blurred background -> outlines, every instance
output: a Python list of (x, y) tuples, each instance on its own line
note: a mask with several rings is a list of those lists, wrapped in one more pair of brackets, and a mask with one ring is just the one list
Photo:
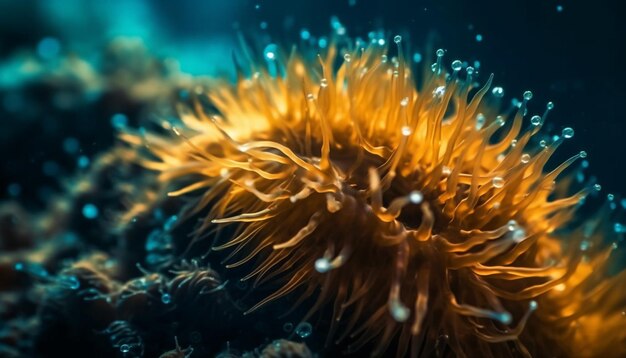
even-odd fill
[(626, 142), (625, 102), (626, 27), (620, 2), (609, 0), (587, 2), (568, 0), (529, 1), (374, 0), (332, 0), (300, 1), (286, 0), (176, 1), (120, 0), (98, 1), (70, 0), (0, 0), (0, 199), (13, 198), (32, 208), (42, 207), (49, 195), (58, 189), (59, 178), (89, 167), (92, 156), (113, 144), (116, 128), (135, 124), (156, 113), (170, 113), (166, 107), (181, 97), (194, 76), (214, 76), (232, 72), (231, 53), (238, 48), (238, 33), (243, 33), (258, 49), (272, 43), (289, 45), (303, 40), (318, 41), (329, 34), (335, 16), (349, 35), (365, 37), (369, 31), (382, 29), (392, 36), (400, 33), (409, 45), (414, 62), (429, 63), (428, 45), (447, 50), (446, 60), (462, 59), (478, 68), (483, 80), (493, 71), (496, 85), (504, 87), (506, 99), (520, 98), (524, 90), (533, 90), (530, 112), (541, 114), (549, 100), (557, 105), (547, 121), (555, 134), (568, 125), (575, 129), (575, 140), (566, 142), (556, 159), (561, 160), (583, 149), (589, 153), (590, 171), (607, 192), (624, 193)]

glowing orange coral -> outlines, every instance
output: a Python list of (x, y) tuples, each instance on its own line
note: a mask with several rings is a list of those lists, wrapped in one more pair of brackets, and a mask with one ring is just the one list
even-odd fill
[[(275, 292), (248, 310), (252, 312), (274, 300), (298, 291), (296, 306), (315, 293), (318, 298), (303, 321), (329, 304), (333, 308), (328, 343), (350, 339), (350, 351), (356, 351), (373, 342), (372, 355), (380, 355), (393, 343), (399, 356), (433, 355), (445, 344), (458, 356), (510, 356), (536, 354), (626, 354), (624, 333), (611, 333), (611, 346), (582, 347), (595, 341), (592, 329), (612, 329), (624, 323), (615, 321), (615, 308), (624, 304), (624, 295), (609, 290), (625, 278), (589, 277), (607, 261), (610, 249), (585, 260), (579, 247), (584, 235), (574, 235), (566, 247), (555, 238), (554, 231), (565, 226), (588, 189), (552, 201), (557, 176), (578, 158), (586, 156), (584, 151), (544, 175), (544, 166), (564, 137), (544, 147), (529, 145), (545, 118), (534, 117), (528, 131), (521, 130), (530, 93), (526, 93), (517, 113), (500, 116), (482, 100), (492, 83), (492, 78), (467, 101), (474, 84), (473, 68), (467, 67), (467, 79), (460, 79), (461, 62), (455, 61), (450, 75), (444, 69), (441, 49), (432, 71), (427, 71), (419, 93), (399, 45), (397, 57), (388, 58), (385, 46), (374, 45), (341, 50), (344, 61), (336, 68), (339, 49), (332, 45), (317, 63), (292, 52), (287, 60), (275, 53), (269, 60), (276, 76), (263, 66), (253, 67), (250, 79), (240, 73), (235, 85), (217, 80), (208, 96), (217, 113), (208, 113), (199, 103), (192, 109), (181, 108), (181, 126), (171, 127), (178, 138), (124, 133), (126, 141), (139, 145), (147, 141), (158, 160), (144, 160), (144, 166), (159, 171), (161, 180), (167, 183), (192, 182), (169, 195), (176, 196), (199, 192), (195, 213), (210, 205), (212, 209), (197, 231), (204, 234), (214, 225), (236, 224), (237, 234), (213, 249), (230, 251), (230, 268), (255, 263), (254, 269), (243, 280), (281, 285)], [(611, 308), (582, 310), (586, 286), (603, 280), (604, 287), (593, 299), (610, 297)]]

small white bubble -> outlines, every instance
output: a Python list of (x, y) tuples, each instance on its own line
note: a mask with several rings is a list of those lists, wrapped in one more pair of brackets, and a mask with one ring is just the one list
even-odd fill
[(433, 97), (438, 98), (442, 98), (445, 93), (446, 89), (446, 87), (444, 86), (440, 86), (433, 90)]
[(504, 186), (505, 182), (503, 178), (498, 176), (495, 176), (492, 180), (492, 185), (496, 188), (501, 188)]
[(525, 91), (523, 94), (523, 99), (527, 101), (532, 99), (533, 95), (534, 94), (530, 91)]
[(571, 127), (567, 127), (562, 130), (562, 136), (567, 139), (572, 138), (574, 135), (574, 131)]
[(324, 273), (329, 271), (331, 267), (330, 262), (327, 258), (320, 258), (315, 261), (315, 269), (320, 273)]
[(452, 62), (451, 66), (454, 71), (459, 71), (461, 70), (463, 65), (461, 61), (460, 60), (456, 60)]
[(418, 204), (422, 202), (423, 200), (423, 194), (419, 191), (412, 191), (409, 195), (409, 200), (414, 204)]
[(539, 126), (541, 123), (542, 119), (539, 115), (536, 115), (532, 116), (530, 121), (533, 126)]

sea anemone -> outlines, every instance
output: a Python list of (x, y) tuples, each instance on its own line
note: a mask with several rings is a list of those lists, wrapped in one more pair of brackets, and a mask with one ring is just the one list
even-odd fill
[(167, 195), (193, 198), (193, 205), (183, 217), (201, 216), (192, 245), (230, 224), (235, 235), (217, 238), (212, 250), (227, 250), (226, 268), (249, 268), (242, 280), (276, 289), (246, 311), (252, 313), (284, 297), (296, 307), (308, 304), (302, 322), (316, 315), (327, 315), (327, 347), (344, 342), (348, 352), (368, 352), (378, 357), (394, 346), (397, 355), (426, 356), (454, 353), (459, 356), (597, 355), (616, 356), (626, 354), (626, 342), (621, 311), (626, 303), (623, 273), (611, 276), (606, 270), (613, 247), (593, 225), (606, 215), (600, 214), (578, 231), (571, 229), (577, 207), (594, 188), (589, 184), (568, 195), (571, 180), (554, 181), (578, 159), (588, 155), (582, 151), (555, 168), (546, 170), (546, 164), (561, 142), (574, 136), (571, 127), (546, 141), (537, 135), (553, 105), (549, 103), (543, 116), (533, 116), (524, 131), (531, 92), (525, 92), (515, 111), (499, 114), (500, 87), (489, 93), (493, 75), (478, 89), (475, 69), (455, 60), (448, 72), (443, 62), (444, 50), (437, 50), (437, 62), (425, 70), (418, 87), (409, 62), (405, 58), (400, 36), (393, 38), (398, 48), (388, 49), (382, 39), (368, 44), (337, 41), (316, 56), (292, 50), (287, 56), (272, 45), (265, 50), (266, 65), (251, 64), (249, 73), (238, 65), (237, 81), (214, 79), (206, 93), (197, 93), (195, 101), (180, 107), (180, 120), (159, 123), (173, 133), (127, 130), (120, 135), (127, 142), (151, 151), (141, 164), (159, 173), (159, 180), (172, 189)]

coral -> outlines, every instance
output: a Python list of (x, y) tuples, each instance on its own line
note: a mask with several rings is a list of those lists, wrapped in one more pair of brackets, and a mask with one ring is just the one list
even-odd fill
[[(318, 56), (292, 51), (288, 56), (273, 48), (265, 53), (266, 66), (251, 63), (249, 74), (238, 65), (238, 81), (217, 80), (190, 106), (180, 106), (180, 121), (158, 123), (162, 129), (144, 133), (128, 130), (120, 136), (140, 151), (149, 152), (140, 163), (155, 172), (171, 196), (194, 200), (190, 209), (182, 213), (180, 220), (200, 217), (191, 246), (207, 236), (214, 239), (213, 251), (227, 251), (226, 268), (246, 271), (242, 280), (274, 291), (247, 309), (250, 314), (280, 299), (297, 309), (306, 306), (303, 322), (317, 314), (327, 322), (327, 347), (348, 344), (347, 351), (381, 355), (393, 344), (397, 355), (430, 356), (450, 351), (459, 356), (597, 355), (616, 356), (626, 354), (620, 311), (626, 302), (623, 273), (611, 277), (605, 270), (613, 249), (605, 231), (571, 231), (576, 209), (593, 188), (590, 184), (571, 195), (570, 180), (554, 181), (575, 161), (588, 155), (583, 151), (551, 170), (545, 165), (560, 144), (574, 135), (570, 127), (547, 141), (536, 138), (553, 104), (540, 116), (533, 116), (527, 129), (522, 130), (532, 93), (526, 92), (516, 111), (499, 114), (497, 88), (489, 98), (492, 76), (478, 89), (475, 69), (467, 67), (462, 78), (463, 63), (455, 60), (449, 73), (443, 64), (444, 50), (437, 51), (437, 62), (423, 73), (419, 90), (398, 36), (396, 56), (374, 39), (373, 44), (334, 45)], [(234, 235), (215, 235), (232, 230)]]

